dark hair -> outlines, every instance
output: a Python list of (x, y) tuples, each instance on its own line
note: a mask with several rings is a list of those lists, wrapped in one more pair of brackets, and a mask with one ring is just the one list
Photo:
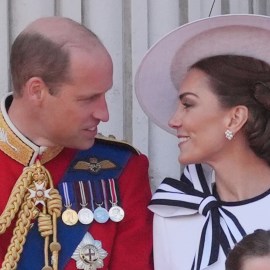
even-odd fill
[(260, 60), (251, 57), (232, 55), (220, 55), (203, 59), (191, 66), (191, 68), (196, 68), (204, 72), (208, 75), (213, 92), (217, 95), (222, 106), (229, 108), (238, 105), (243, 105), (247, 107), (249, 112), (249, 116), (243, 130), (251, 149), (255, 152), (256, 155), (265, 160), (270, 166), (270, 66), (266, 63)]
[(238, 243), (235, 246), (229, 253), (225, 263), (226, 268), (224, 269), (229, 270), (241, 270), (243, 265), (243, 262), (248, 258), (257, 257), (270, 256), (270, 231), (266, 230), (259, 229), (254, 232), (246, 236)]
[(59, 84), (68, 81), (69, 77), (69, 52), (60, 45), (47, 38), (37, 33), (21, 33), (14, 42), (11, 49), (10, 64), (12, 78), (14, 90), (14, 94), (21, 95), (21, 90), (24, 84), (32, 77), (36, 76), (42, 78), (49, 88), (54, 88)]

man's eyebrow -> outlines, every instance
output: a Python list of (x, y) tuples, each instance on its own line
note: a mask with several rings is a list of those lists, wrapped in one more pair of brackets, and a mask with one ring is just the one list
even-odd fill
[(191, 96), (199, 97), (197, 95), (191, 92), (186, 92), (184, 93), (179, 95), (179, 99), (181, 100), (188, 95), (193, 95)]

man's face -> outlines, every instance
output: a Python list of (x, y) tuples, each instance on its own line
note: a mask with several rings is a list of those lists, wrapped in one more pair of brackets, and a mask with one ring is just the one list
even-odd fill
[(60, 145), (66, 147), (78, 149), (87, 149), (93, 145), (95, 137), (97, 133), (97, 127), (100, 121), (106, 122), (109, 118), (107, 105), (105, 97), (106, 92), (112, 87), (112, 77), (113, 71), (111, 59), (102, 49), (96, 48), (90, 52), (85, 51), (73, 47), (71, 55), (71, 83), (61, 85), (56, 95), (51, 95), (48, 91), (42, 107), (41, 122), (43, 128), (44, 134), (42, 135), (48, 145)]

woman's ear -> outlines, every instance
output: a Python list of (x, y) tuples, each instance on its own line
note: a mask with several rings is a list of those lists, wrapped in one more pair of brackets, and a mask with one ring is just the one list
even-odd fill
[(229, 113), (230, 121), (229, 119), (227, 128), (235, 134), (242, 128), (247, 121), (248, 119), (248, 109), (247, 107), (242, 105), (239, 105), (232, 108)]

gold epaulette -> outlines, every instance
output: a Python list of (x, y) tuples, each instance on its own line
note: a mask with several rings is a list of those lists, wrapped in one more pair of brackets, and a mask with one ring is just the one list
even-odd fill
[(121, 147), (126, 147), (132, 152), (139, 155), (141, 154), (139, 150), (134, 147), (134, 146), (127, 142), (123, 140), (119, 140), (115, 138), (116, 137), (112, 135), (106, 136), (105, 136), (100, 133), (98, 133), (96, 137), (97, 140), (101, 142), (103, 142), (109, 144), (117, 145)]

